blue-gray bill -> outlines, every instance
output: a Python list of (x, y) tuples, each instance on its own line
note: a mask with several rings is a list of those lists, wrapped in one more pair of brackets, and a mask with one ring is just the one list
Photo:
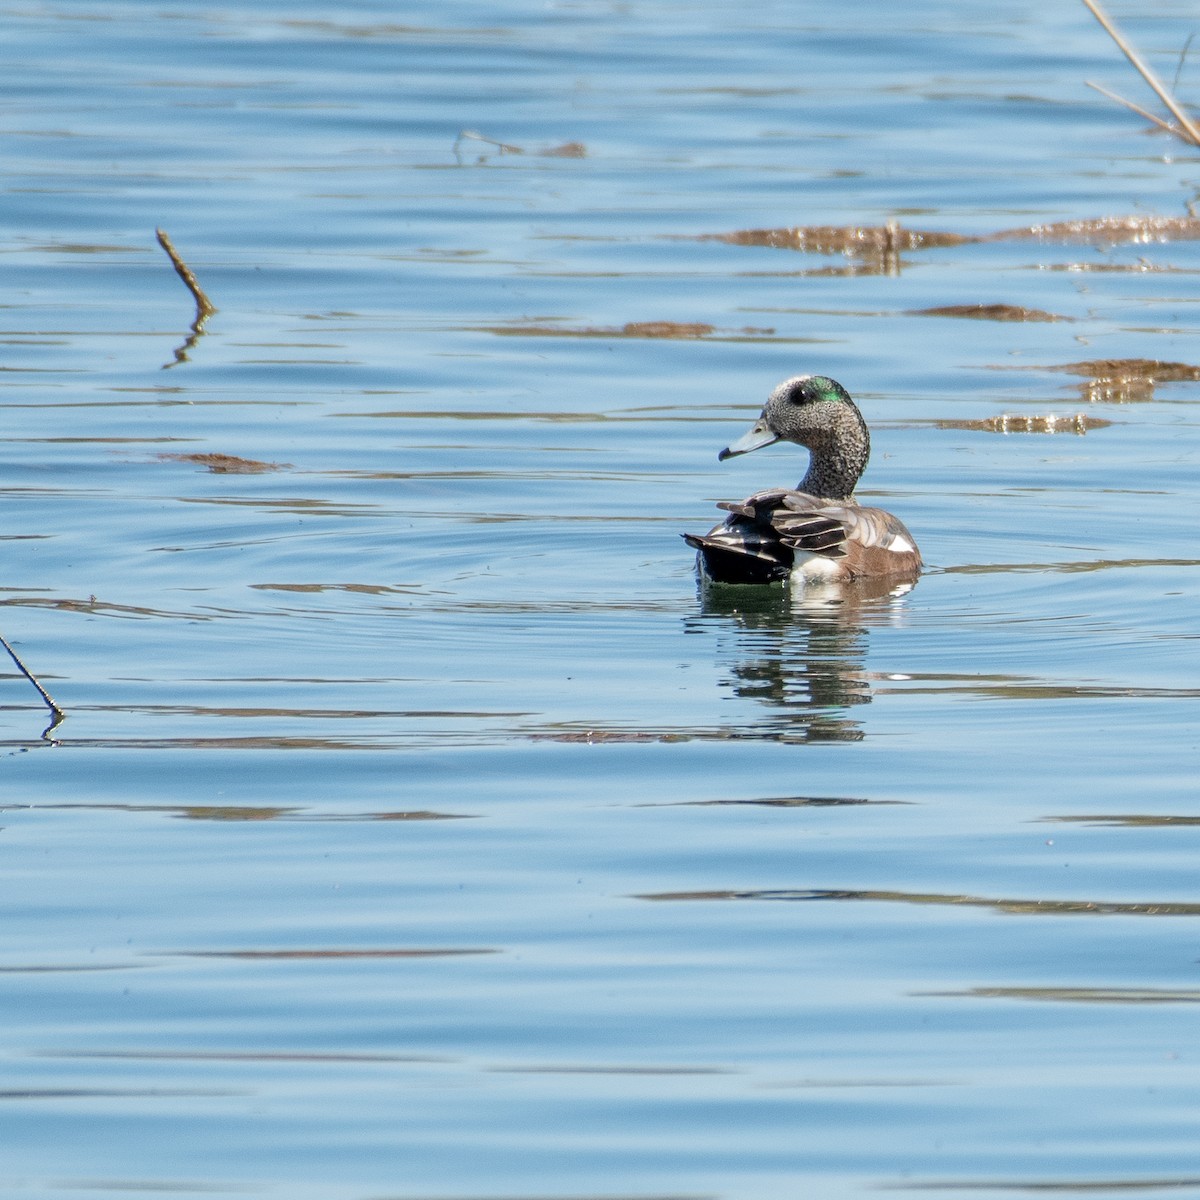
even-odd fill
[(779, 441), (781, 436), (771, 429), (764, 418), (760, 418), (744, 435), (719, 452), (717, 461), (723, 461), (728, 458), (748, 453)]

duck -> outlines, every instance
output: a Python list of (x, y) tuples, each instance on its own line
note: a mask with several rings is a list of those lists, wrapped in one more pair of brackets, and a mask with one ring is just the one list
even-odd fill
[(740, 502), (719, 502), (718, 507), (730, 515), (705, 535), (681, 535), (697, 552), (697, 568), (703, 582), (762, 585), (785, 581), (802, 586), (810, 582), (840, 583), (864, 579), (916, 580), (924, 563), (914, 538), (898, 518), (883, 509), (859, 505), (853, 495), (869, 459), (870, 439), (867, 424), (847, 390), (834, 379), (820, 375), (797, 375), (775, 386), (754, 426), (718, 454), (719, 462), (787, 440), (809, 449), (809, 468), (795, 489), (775, 488), (759, 491)]

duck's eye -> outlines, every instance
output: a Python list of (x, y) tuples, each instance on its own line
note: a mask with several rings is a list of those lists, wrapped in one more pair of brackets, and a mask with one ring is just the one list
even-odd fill
[(804, 403), (815, 403), (821, 401), (840, 401), (849, 399), (841, 385), (828, 377), (814, 376), (805, 381), (798, 390), (803, 392), (803, 397), (797, 397), (797, 402)]

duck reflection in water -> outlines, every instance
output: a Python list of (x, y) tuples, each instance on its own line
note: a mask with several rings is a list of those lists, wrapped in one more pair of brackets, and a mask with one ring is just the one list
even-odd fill
[(854, 710), (872, 701), (872, 674), (866, 667), (870, 630), (900, 621), (903, 611), (902, 599), (913, 583), (874, 579), (831, 584), (813, 584), (801, 591), (781, 587), (761, 588), (702, 586), (700, 613), (684, 619), (685, 632), (716, 638), (716, 660), (730, 673), (721, 686), (728, 689), (730, 701), (754, 701), (770, 710), (765, 714), (758, 708), (726, 725), (729, 737), (788, 742), (859, 741), (864, 735), (861, 723), (854, 718)]

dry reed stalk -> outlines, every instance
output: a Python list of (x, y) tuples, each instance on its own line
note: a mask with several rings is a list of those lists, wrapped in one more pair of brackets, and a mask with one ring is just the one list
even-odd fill
[(1092, 88), (1104, 96), (1121, 104), (1140, 116), (1168, 132), (1178, 136), (1180, 132), (1179, 127), (1171, 124), (1131, 101), (1092, 81), (1086, 81), (1086, 85)]
[(197, 325), (202, 324), (206, 318), (217, 311), (200, 286), (193, 273), (175, 249), (169, 237), (163, 229), (157, 228), (156, 233), (157, 241), (166, 253), (177, 273), (194, 298), (197, 309)]
[(0, 643), (23, 675), (35, 688), (50, 711), (54, 719), (50, 727), (51, 730), (65, 719), (66, 713), (57, 704), (48, 692), (26, 666), (6, 639), (0, 634)]
[[(1145, 61), (1141, 57), (1136, 50), (1123, 36), (1095, 0), (1083, 0), (1083, 2), (1145, 81), (1158, 96), (1179, 124), (1179, 129), (1172, 129), (1178, 136), (1194, 145), (1200, 146), (1200, 130)], [(1138, 111), (1135, 106), (1119, 97), (1112, 96), (1122, 103)], [(1162, 126), (1166, 124), (1156, 118), (1149, 118)]]

